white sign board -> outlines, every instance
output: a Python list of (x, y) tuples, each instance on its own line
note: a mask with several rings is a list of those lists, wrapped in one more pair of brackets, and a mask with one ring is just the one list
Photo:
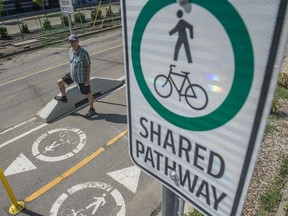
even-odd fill
[(62, 12), (70, 14), (73, 14), (74, 10), (74, 9), (73, 5), (72, 0), (60, 0), (60, 7)]
[[(221, 216), (230, 215), (241, 215), (241, 213), (269, 113), (287, 40), (287, 0), (281, 0), (190, 0), (186, 5), (181, 5), (175, 0), (122, 0), (122, 4), (125, 50), (125, 60), (129, 116), (130, 155), (136, 164), (179, 195), (190, 202), (205, 215)], [(176, 182), (171, 176), (173, 170), (176, 174)]]

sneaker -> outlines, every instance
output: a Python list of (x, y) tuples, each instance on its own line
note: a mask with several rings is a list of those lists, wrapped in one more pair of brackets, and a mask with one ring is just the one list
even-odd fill
[(93, 117), (92, 116), (97, 114), (94, 108), (90, 108), (85, 116), (87, 118)]
[(66, 97), (62, 96), (55, 96), (54, 99), (58, 101), (63, 101), (61, 102), (67, 103), (68, 101), (67, 97), (65, 96)]

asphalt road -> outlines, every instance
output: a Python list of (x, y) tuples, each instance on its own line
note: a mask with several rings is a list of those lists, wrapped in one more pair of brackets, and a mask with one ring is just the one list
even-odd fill
[[(0, 110), (0, 164), (17, 199), (25, 202), (26, 208), (18, 215), (47, 215), (54, 216), (58, 215), (75, 216), (105, 215), (114, 216), (147, 216), (160, 206), (162, 187), (158, 182), (141, 171), (131, 162), (128, 151), (126, 89), (125, 85), (96, 100), (95, 105), (98, 115), (88, 120), (83, 117), (88, 108), (81, 109), (53, 123), (43, 123), (35, 118), (36, 112), (43, 108), (58, 92), (56, 83), (57, 79), (69, 70), (67, 52), (68, 44), (57, 48), (50, 48), (15, 56), (1, 65), (0, 76), (0, 95), (1, 99)], [(92, 71), (91, 76), (104, 77), (116, 79), (124, 75), (122, 37), (120, 28), (79, 42), (89, 51), (92, 63)], [(12, 203), (1, 184), (0, 189), (1, 198), (0, 211), (1, 216), (9, 215), (8, 210)]]
[[(43, 108), (59, 91), (56, 83), (59, 78), (69, 71), (68, 52), (68, 43), (57, 48), (48, 48), (39, 50), (29, 53), (25, 53), (20, 55), (14, 56), (9, 60), (5, 60), (0, 67), (0, 95), (1, 99), (0, 110), (0, 132), (34, 116), (36, 112)], [(121, 29), (98, 35), (93, 38), (79, 42), (83, 47), (87, 49), (90, 54), (92, 63), (91, 76), (103, 77), (116, 79), (124, 75), (123, 62)]]

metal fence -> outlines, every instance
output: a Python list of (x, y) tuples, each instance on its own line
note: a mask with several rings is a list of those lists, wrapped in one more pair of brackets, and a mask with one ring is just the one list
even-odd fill
[[(8, 35), (5, 37), (0, 38), (0, 45), (3, 44), (14, 41), (18, 41), (37, 38), (42, 40), (46, 43), (50, 40), (60, 40), (65, 37), (69, 34), (69, 26), (62, 21), (66, 15), (65, 13), (58, 12), (54, 13), (48, 13), (36, 16), (31, 17), (21, 18), (15, 17), (15, 19), (7, 21), (3, 21), (0, 24), (1, 27), (6, 27)], [(102, 5), (98, 9), (97, 5), (84, 8), (79, 8), (75, 10), (73, 15), (71, 16), (72, 20), (72, 28), (74, 32), (79, 33), (98, 29), (103, 27), (103, 25), (120, 25), (121, 19), (120, 7), (119, 3), (110, 4)], [(102, 16), (96, 20), (96, 22), (92, 19), (93, 15), (92, 13), (99, 9)], [(79, 13), (82, 14), (80, 21), (77, 17)], [(107, 11), (108, 6), (111, 8)], [(66, 32), (68, 34), (62, 34)]]

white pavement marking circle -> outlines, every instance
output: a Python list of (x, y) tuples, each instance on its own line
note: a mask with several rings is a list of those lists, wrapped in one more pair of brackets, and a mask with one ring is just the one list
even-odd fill
[[(102, 182), (87, 182), (80, 184), (76, 185), (68, 189), (67, 192), (60, 195), (53, 205), (50, 211), (49, 216), (66, 216), (83, 215), (87, 216), (92, 215), (103, 215), (103, 211), (108, 210), (117, 209), (117, 213), (109, 212), (109, 215), (114, 216), (125, 216), (126, 209), (125, 202), (121, 194), (118, 190), (114, 188), (110, 185)], [(76, 198), (78, 203), (73, 204), (68, 202), (72, 200), (65, 201), (75, 194), (78, 192)], [(112, 197), (116, 203), (117, 207), (113, 208), (113, 206), (107, 204), (112, 201)], [(80, 195), (85, 195), (85, 198), (81, 198)], [(81, 190), (88, 189), (84, 192)], [(64, 201), (66, 203), (63, 205)], [(91, 195), (91, 198), (88, 197)], [(81, 200), (81, 203), (78, 202)], [(94, 189), (93, 191), (90, 189)]]
[[(82, 130), (75, 128), (58, 128), (49, 131), (43, 134), (33, 143), (32, 150), (32, 154), (38, 159), (47, 162), (54, 162), (64, 160), (73, 156), (81, 150), (85, 146), (86, 142), (86, 134)], [(69, 152), (67, 154), (67, 148)]]

